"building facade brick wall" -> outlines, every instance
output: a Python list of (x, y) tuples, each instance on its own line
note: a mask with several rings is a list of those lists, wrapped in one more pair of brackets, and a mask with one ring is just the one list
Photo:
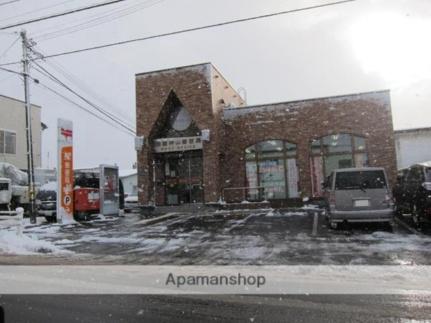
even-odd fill
[(303, 196), (311, 196), (311, 167), (310, 163), (311, 151), (310, 147), (311, 141), (331, 134), (346, 133), (366, 137), (366, 150), (369, 161), (369, 166), (376, 166), (385, 167), (391, 184), (395, 182), (396, 170), (396, 160), (390, 100), (388, 91), (358, 94), (329, 98), (316, 99), (294, 102), (289, 102), (273, 105), (257, 106), (241, 110), (225, 110), (225, 142), (232, 143), (225, 147), (226, 159), (224, 165), (224, 183), (228, 183), (227, 187), (240, 187), (245, 185), (245, 148), (262, 141), (275, 139), (288, 141), (297, 144), (297, 162), (299, 171), (300, 187)]
[[(241, 187), (245, 185), (245, 148), (261, 141), (275, 139), (284, 140), (297, 144), (297, 163), (299, 171), (300, 189), (303, 196), (311, 196), (310, 142), (314, 139), (337, 133), (346, 133), (366, 137), (366, 149), (370, 166), (384, 166), (392, 184), (396, 175), (396, 159), (389, 91), (374, 92), (250, 107), (246, 107), (244, 101), (233, 88), (210, 63), (140, 74), (136, 76), (137, 135), (146, 137), (143, 150), (138, 153), (138, 182), (140, 202), (145, 204), (152, 201), (153, 192), (152, 142), (156, 128), (161, 126), (158, 121), (163, 112), (170, 94), (173, 92), (192, 117), (199, 130), (210, 129), (210, 141), (203, 143), (203, 182), (205, 203), (216, 202), (222, 195), (224, 188)], [(158, 204), (163, 204), (162, 192), (158, 192)]]

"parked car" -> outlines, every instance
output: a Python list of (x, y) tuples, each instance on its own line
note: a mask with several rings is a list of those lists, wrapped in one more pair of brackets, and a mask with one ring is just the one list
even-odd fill
[(132, 211), (137, 209), (138, 207), (138, 196), (136, 195), (128, 195), (124, 200), (124, 211), (127, 213), (132, 212)]
[(418, 226), (426, 222), (431, 222), (431, 161), (427, 162), (416, 164), (408, 168), (400, 170), (398, 173), (397, 182), (393, 190), (393, 193), (396, 205), (396, 214), (401, 215), (407, 213), (411, 214), (414, 222)]
[(47, 221), (52, 222), (56, 222), (56, 200), (57, 182), (50, 182), (45, 184), (40, 187), (36, 196), (36, 202), (38, 214), (44, 216)]
[(392, 222), (394, 213), (393, 202), (385, 170), (382, 168), (350, 168), (334, 170), (323, 185), (327, 217), (331, 227), (336, 228), (338, 223), (349, 222)]

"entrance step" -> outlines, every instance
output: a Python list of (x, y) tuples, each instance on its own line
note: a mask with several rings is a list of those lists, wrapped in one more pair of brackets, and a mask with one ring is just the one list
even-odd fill
[(218, 204), (218, 208), (220, 209), (227, 210), (235, 210), (256, 209), (266, 209), (271, 207), (271, 206), (270, 202), (266, 201), (261, 201), (263, 202), (250, 202), (232, 203)]
[(214, 208), (206, 205), (202, 203), (194, 203), (192, 204), (186, 204), (171, 206), (157, 206), (154, 211), (155, 213), (160, 214), (164, 214), (173, 212), (182, 213), (200, 213), (209, 211), (213, 211), (216, 209)]

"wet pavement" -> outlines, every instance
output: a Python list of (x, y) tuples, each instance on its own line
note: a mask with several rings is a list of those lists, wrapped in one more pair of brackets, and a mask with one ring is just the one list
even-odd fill
[(270, 265), (323, 264), (327, 265), (340, 264), (376, 265), (395, 264), (431, 264), (431, 236), (410, 233), (404, 226), (395, 223), (393, 227), (382, 225), (355, 225), (337, 230), (329, 229), (323, 216), (313, 212), (286, 212), (271, 210), (257, 211), (221, 211), (202, 214), (184, 213), (171, 214), (173, 218), (149, 225), (146, 218), (138, 214), (128, 214), (124, 217), (99, 220), (68, 226), (44, 223), (34, 226), (27, 226), (24, 231), (24, 235), (31, 239), (45, 242), (44, 248), (29, 248), (34, 253), (67, 255), (68, 257), (89, 256), (94, 260), (111, 261), (116, 264), (193, 265)]
[(113, 295), (109, 296), (83, 295), (9, 295), (0, 297), (0, 305), (3, 309), (6, 322), (167, 322), (328, 322), (386, 322), (390, 323), (407, 322), (428, 322), (431, 315), (431, 301), (429, 295), (318, 295), (242, 296), (226, 295), (212, 296), (208, 295), (188, 296), (133, 296)]

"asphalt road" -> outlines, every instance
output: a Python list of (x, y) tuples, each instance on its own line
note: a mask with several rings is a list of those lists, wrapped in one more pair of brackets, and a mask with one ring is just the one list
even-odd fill
[(368, 295), (358, 296), (340, 295), (304, 296), (215, 296), (199, 295), (201, 296), (6, 296), (0, 297), (0, 306), (4, 308), (5, 322), (10, 323), (30, 322), (34, 323), (43, 322), (93, 322), (226, 322), (364, 322), (421, 322), (431, 319), (431, 297), (407, 295), (399, 296), (372, 296)]

